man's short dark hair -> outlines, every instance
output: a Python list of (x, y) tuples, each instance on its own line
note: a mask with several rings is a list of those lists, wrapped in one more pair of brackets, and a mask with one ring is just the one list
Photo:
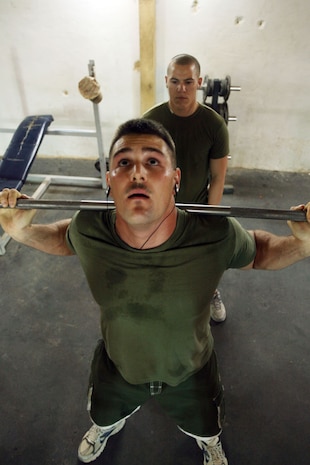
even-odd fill
[(156, 121), (150, 119), (142, 118), (138, 118), (129, 120), (118, 127), (112, 141), (110, 147), (109, 156), (109, 160), (111, 163), (111, 157), (113, 148), (115, 144), (118, 140), (124, 136), (132, 134), (139, 134), (154, 135), (162, 139), (166, 144), (170, 150), (171, 155), (171, 159), (172, 165), (175, 170), (176, 166), (176, 156), (175, 145), (173, 140), (169, 133), (162, 124)]
[(167, 69), (167, 74), (169, 74), (170, 68), (173, 64), (182, 65), (194, 65), (197, 73), (198, 77), (200, 76), (201, 70), (200, 64), (197, 59), (193, 56), (188, 54), (178, 54), (171, 59)]

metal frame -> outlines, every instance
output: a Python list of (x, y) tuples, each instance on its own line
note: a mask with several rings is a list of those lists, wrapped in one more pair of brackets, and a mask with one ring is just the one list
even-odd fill
[[(69, 176), (42, 174), (28, 174), (26, 182), (40, 184), (31, 197), (39, 200), (44, 194), (50, 185), (62, 185), (82, 187), (90, 187), (106, 189), (106, 163), (104, 155), (103, 142), (99, 109), (98, 104), (92, 102), (96, 130), (70, 129), (47, 129), (46, 135), (74, 136), (77, 137), (96, 137), (101, 170), (100, 174), (100, 178), (91, 177)], [(0, 255), (5, 255), (5, 248), (11, 238), (6, 232), (0, 238)], [(88, 67), (90, 77), (95, 77), (95, 72), (94, 70), (95, 64), (94, 60), (90, 60)], [(8, 128), (0, 128), (0, 133), (14, 133), (16, 129)]]

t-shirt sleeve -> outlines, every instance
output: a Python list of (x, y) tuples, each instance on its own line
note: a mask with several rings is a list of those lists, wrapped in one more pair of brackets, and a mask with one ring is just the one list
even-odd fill
[(73, 232), (76, 228), (76, 218), (78, 214), (78, 213), (79, 212), (75, 213), (66, 232), (66, 242), (68, 246), (73, 253), (76, 253), (76, 251), (72, 242), (72, 238), (71, 240), (72, 234), (72, 230)]
[(254, 260), (256, 253), (256, 244), (254, 238), (248, 231), (244, 229), (236, 219), (232, 218), (230, 220), (231, 226), (233, 229), (233, 233), (235, 237), (235, 245), (234, 249), (228, 268), (241, 268), (246, 266)]

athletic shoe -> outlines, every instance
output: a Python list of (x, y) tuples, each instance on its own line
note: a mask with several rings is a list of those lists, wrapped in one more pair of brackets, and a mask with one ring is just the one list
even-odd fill
[(202, 449), (204, 458), (203, 465), (228, 465), (228, 462), (224, 452), (220, 441), (217, 442), (217, 444), (212, 446), (202, 441), (197, 439), (196, 441), (197, 441), (198, 446)]
[(122, 420), (113, 427), (111, 429), (107, 429), (107, 427), (102, 428), (94, 424), (84, 436), (78, 449), (78, 457), (81, 462), (88, 463), (94, 461), (103, 451), (106, 445), (109, 438), (121, 430), (125, 424), (125, 420)]
[(226, 317), (226, 310), (224, 305), (221, 299), (220, 291), (216, 289), (211, 301), (210, 306), (211, 313), (211, 317), (215, 322), (219, 323), (225, 321)]

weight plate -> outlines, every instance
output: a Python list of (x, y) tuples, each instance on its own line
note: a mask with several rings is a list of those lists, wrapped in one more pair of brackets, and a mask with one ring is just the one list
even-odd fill
[(231, 86), (231, 78), (228, 74), (221, 82), (221, 86), (220, 97), (221, 95), (224, 99), (224, 101), (227, 101), (229, 99)]

